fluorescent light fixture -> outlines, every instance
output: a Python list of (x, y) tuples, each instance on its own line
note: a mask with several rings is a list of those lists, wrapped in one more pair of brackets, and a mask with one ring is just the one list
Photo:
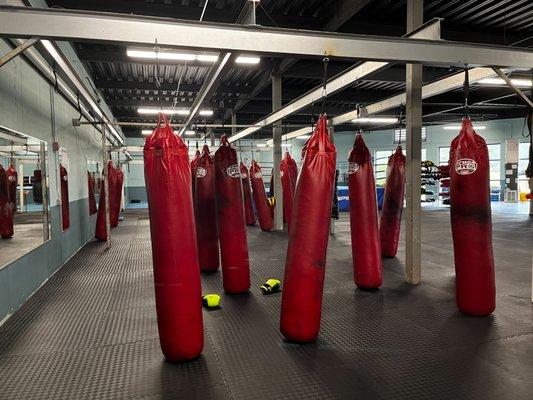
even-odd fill
[(356, 118), (352, 120), (352, 122), (357, 123), (367, 123), (371, 124), (390, 123), (394, 123), (398, 122), (398, 118), (388, 117), (363, 117), (359, 118)]
[(235, 60), (236, 63), (239, 64), (243, 64), (256, 65), (260, 63), (260, 57), (254, 56), (238, 56)]
[[(488, 85), (506, 85), (506, 83), (503, 79), (499, 78), (486, 78), (479, 81), (478, 82), (478, 83)], [(511, 79), (511, 84), (512, 82), (515, 86), (522, 87), (531, 87), (533, 86), (533, 82), (532, 80), (524, 79)]]
[(302, 140), (306, 140), (310, 138), (312, 136), (310, 135), (302, 135), (295, 138)]
[(257, 143), (256, 146), (259, 147), (267, 147), (269, 146), (265, 143)]
[(195, 136), (196, 134), (197, 133), (193, 130), (186, 130), (185, 133), (186, 136)]
[[(442, 127), (445, 130), (456, 130), (456, 131), (461, 129), (461, 126), (459, 125), (447, 125)], [(482, 125), (473, 125), (473, 128), (476, 130), (485, 130), (486, 128), (486, 126)]]
[(282, 143), (281, 146), (284, 147), (289, 148), (287, 147), (292, 147), (292, 144), (286, 143)]
[(141, 50), (127, 49), (127, 54), (129, 57), (138, 58), (166, 60), (185, 61), (215, 62), (218, 60), (218, 55), (214, 54), (203, 54), (185, 53), (181, 53), (163, 50), (156, 53), (155, 51), (149, 50)]
[(173, 114), (186, 116), (190, 113), (188, 109), (183, 109), (161, 108), (153, 108), (139, 107), (137, 111), (138, 111), (139, 114), (147, 114), (147, 115), (163, 113), (164, 114)]
[(153, 131), (154, 130), (144, 129), (141, 131), (142, 135), (150, 135)]
[(200, 110), (199, 113), (200, 116), (212, 116), (213, 114), (213, 110), (205, 109), (204, 110)]

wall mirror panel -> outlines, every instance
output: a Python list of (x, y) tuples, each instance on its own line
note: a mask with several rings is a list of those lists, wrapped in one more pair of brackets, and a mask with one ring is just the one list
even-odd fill
[(50, 217), (49, 181), (47, 157), (48, 153), (46, 142), (31, 137), (4, 127), (0, 127), (0, 269), (29, 252), (40, 246), (51, 238)]

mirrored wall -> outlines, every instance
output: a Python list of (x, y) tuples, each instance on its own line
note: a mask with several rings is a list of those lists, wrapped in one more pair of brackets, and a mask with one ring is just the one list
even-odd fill
[(41, 245), (51, 238), (49, 188), (47, 147), (45, 142), (0, 126), (0, 268), (12, 262)]

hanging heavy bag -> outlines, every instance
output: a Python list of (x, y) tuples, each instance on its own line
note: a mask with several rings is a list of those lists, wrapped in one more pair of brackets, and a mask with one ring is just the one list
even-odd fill
[(70, 226), (69, 202), (68, 183), (68, 172), (64, 166), (60, 165), (60, 181), (61, 179), (60, 185), (61, 201), (62, 223), (62, 229), (67, 230)]
[(252, 202), (252, 194), (250, 185), (249, 172), (245, 165), (241, 162), (240, 166), (240, 170), (243, 190), (243, 195), (245, 214), (246, 225), (252, 226), (256, 223), (254, 210)]
[(193, 178), (195, 181), (195, 202), (194, 200), (198, 250), (198, 254), (200, 270), (204, 272), (213, 272), (218, 270), (219, 266), (219, 259), (218, 236), (216, 209), (215, 189), (214, 160), (210, 153), (208, 146), (204, 145), (201, 156), (197, 159), (196, 166), (196, 174)]
[(331, 208), (335, 176), (336, 160), (336, 151), (328, 132), (326, 115), (324, 113), (319, 119), (313, 134), (306, 144), (302, 168), (299, 177), (294, 198), (285, 269), (284, 287), (282, 295), (280, 330), (284, 337), (294, 342), (309, 342), (315, 340), (320, 329), (321, 309), (327, 247), (331, 217)]
[(475, 316), (483, 316), (491, 314), (495, 308), (495, 282), (492, 240), (492, 232), (488, 149), (485, 140), (475, 133), (469, 118), (463, 118), (460, 134), (452, 141), (450, 151), (450, 209), (456, 277), (456, 294), (457, 306), (462, 312)]
[(287, 160), (291, 177), (291, 183), (293, 187), (293, 192), (295, 191), (297, 179), (298, 177), (298, 167), (296, 162), (288, 152), (287, 151), (286, 156)]
[(236, 150), (230, 146), (226, 136), (222, 136), (220, 146), (215, 155), (215, 177), (217, 217), (219, 233), (222, 270), (223, 274), (223, 285), (225, 292), (234, 294), (246, 292), (250, 286), (250, 280), (249, 261), (241, 180)]
[[(100, 179), (100, 193), (96, 225), (95, 228), (95, 237), (97, 240), (106, 241), (107, 239), (106, 219), (105, 202), (105, 183), (104, 179)], [(110, 220), (113, 210), (114, 210), (112, 198), (112, 194), (115, 191), (111, 189), (114, 181), (114, 169), (111, 161), (108, 161), (107, 171), (108, 185), (110, 194), (109, 196), (109, 208)]]
[(114, 186), (114, 191), (110, 191), (110, 193), (113, 193), (113, 198), (109, 201), (113, 201), (113, 208), (112, 206), (113, 213), (111, 219), (111, 227), (114, 228), (118, 226), (119, 222), (121, 208), (123, 188), (124, 176), (123, 170), (119, 166), (113, 170), (114, 176), (113, 182)]
[(350, 223), (354, 281), (357, 286), (363, 288), (379, 288), (382, 283), (382, 268), (381, 251), (379, 237), (378, 217), (377, 198), (371, 154), (364, 141), (363, 137), (359, 132), (356, 137), (354, 145), (348, 156), (348, 176)]
[(18, 178), (18, 174), (13, 164), (12, 163), (6, 171), (7, 181), (8, 193), (10, 205), (14, 215), (17, 211), (16, 201), (16, 197)]
[(95, 181), (93, 177), (89, 171), (87, 172), (88, 178), (88, 191), (89, 211), (89, 215), (93, 215), (97, 212), (97, 208), (95, 196), (94, 191), (95, 185)]
[(381, 254), (385, 257), (395, 257), (397, 253), (401, 224), (401, 219), (403, 207), (406, 174), (405, 163), (406, 158), (403, 154), (401, 146), (398, 146), (395, 152), (388, 160), (385, 190), (379, 229), (380, 237)]
[(200, 151), (196, 150), (194, 158), (192, 159), (190, 163), (191, 169), (191, 185), (192, 191), (193, 205), (193, 209), (195, 209), (195, 203), (196, 199), (195, 194), (195, 185), (196, 169), (196, 165), (198, 160), (200, 156)]
[(32, 188), (32, 192), (33, 200), (35, 204), (42, 204), (43, 198), (43, 194), (42, 189), (43, 191), (42, 180), (42, 174), (41, 170), (34, 170), (33, 177)]
[(0, 167), (0, 238), (5, 239), (12, 237), (14, 233), (13, 222), (13, 217), (11, 205), (9, 198), (8, 183), (7, 176), (7, 172), (1, 164)]
[(286, 151), (285, 156), (281, 162), (280, 167), (280, 174), (283, 196), (283, 209), (284, 219), (287, 224), (288, 229), (290, 229), (290, 223), (292, 212), (293, 201), (294, 193), (294, 186), (292, 181), (293, 175), (292, 166), (290, 160), (292, 159), (288, 151), (287, 153)]
[(262, 173), (261, 172), (261, 168), (255, 160), (252, 160), (250, 168), (250, 177), (252, 189), (252, 194), (258, 218), (260, 228), (264, 231), (269, 231), (273, 229), (273, 219), (271, 213), (271, 208), (266, 196)]
[(178, 362), (193, 359), (200, 355), (203, 349), (203, 326), (201, 304), (201, 286), (191, 188), (191, 172), (187, 147), (181, 138), (175, 134), (168, 122), (167, 117), (160, 114), (157, 127), (146, 140), (144, 148), (144, 167), (149, 213), (157, 315), (160, 343), (163, 354), (170, 362)]

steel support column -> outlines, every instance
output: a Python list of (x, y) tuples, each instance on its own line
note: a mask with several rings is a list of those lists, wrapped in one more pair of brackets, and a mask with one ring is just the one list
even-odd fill
[[(405, 276), (406, 282), (415, 285), (421, 283), (421, 159), (421, 146), (422, 140), (421, 136), (422, 122), (422, 64), (406, 64), (406, 154), (407, 158), (406, 169), (407, 174), (405, 191), (406, 195), (405, 230)], [(411, 30), (423, 23), (423, 0), (407, 0), (407, 29)]]
[[(275, 204), (274, 221), (274, 230), (283, 230), (283, 201), (282, 188), (280, 176), (280, 165), (282, 157), (282, 147), (281, 145), (282, 127), (280, 123), (273, 124), (273, 173), (274, 191), (276, 200)], [(282, 80), (277, 68), (272, 72), (272, 108), (274, 112), (282, 107)]]

